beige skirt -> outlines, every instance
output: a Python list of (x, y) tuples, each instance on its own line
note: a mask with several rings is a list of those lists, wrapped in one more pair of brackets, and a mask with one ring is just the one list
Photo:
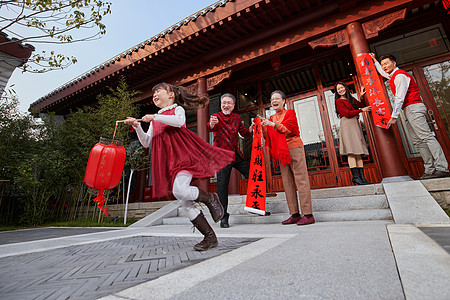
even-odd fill
[(358, 120), (358, 116), (354, 116), (356, 117), (350, 118), (342, 117), (340, 121), (340, 130), (339, 134), (340, 138), (339, 145), (341, 155), (346, 155), (350, 154), (355, 155), (368, 155), (368, 149)]

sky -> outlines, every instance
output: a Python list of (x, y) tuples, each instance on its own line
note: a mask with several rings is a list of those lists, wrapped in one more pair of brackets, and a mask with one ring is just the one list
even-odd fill
[[(12, 86), (15, 91), (20, 103), (19, 109), (23, 112), (27, 112), (30, 104), (78, 76), (95, 67), (124, 51), (148, 39), (188, 16), (216, 2), (215, 0), (109, 0), (112, 4), (112, 13), (104, 17), (103, 22), (107, 28), (107, 33), (101, 39), (93, 41), (62, 45), (51, 44), (50, 48), (67, 56), (75, 56), (78, 62), (65, 69), (38, 74), (28, 73), (22, 73), (21, 69), (16, 69), (8, 81), (7, 89)], [(37, 51), (49, 46), (43, 44), (31, 43)]]

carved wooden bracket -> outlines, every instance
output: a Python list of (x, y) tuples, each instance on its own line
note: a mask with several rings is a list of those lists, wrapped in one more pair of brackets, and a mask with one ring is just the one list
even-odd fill
[(405, 19), (407, 8), (400, 10), (384, 16), (375, 19), (364, 23), (362, 25), (366, 39), (372, 38), (373, 37), (378, 36), (378, 32), (388, 27), (396, 21)]
[(196, 95), (198, 92), (198, 82), (196, 82), (190, 85), (186, 86), (185, 86), (189, 91), (192, 94)]
[(345, 29), (339, 31), (323, 37), (307, 43), (313, 48), (313, 49), (317, 47), (331, 47), (336, 46), (341, 47), (349, 44), (349, 40), (348, 35)]
[[(378, 32), (385, 29), (398, 20), (402, 20), (405, 18), (407, 9), (406, 8), (386, 15), (364, 23), (362, 25), (366, 39), (374, 37), (378, 35)], [(348, 35), (345, 29), (344, 29), (307, 43), (313, 48), (313, 49), (317, 47), (331, 47), (336, 46), (341, 47), (349, 44), (349, 40)]]
[(212, 90), (224, 80), (230, 78), (231, 74), (231, 70), (229, 70), (227, 71), (212, 77), (208, 78), (207, 79), (207, 91), (208, 91)]
[[(229, 70), (214, 76), (206, 79), (207, 88), (207, 92), (212, 90), (224, 80), (230, 78), (231, 74), (231, 70)], [(196, 94), (198, 93), (198, 82), (196, 82), (186, 87), (191, 93)]]

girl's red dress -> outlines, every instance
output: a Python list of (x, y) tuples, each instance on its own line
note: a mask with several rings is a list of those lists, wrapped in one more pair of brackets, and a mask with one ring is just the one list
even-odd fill
[[(213, 146), (203, 140), (193, 132), (186, 128), (186, 124), (179, 128), (175, 127), (159, 122), (153, 121), (153, 129), (151, 155), (152, 159), (152, 173), (153, 197), (158, 198), (168, 195), (172, 190), (173, 181), (178, 173), (182, 171), (186, 171), (192, 174), (194, 179), (204, 179), (212, 177), (229, 164), (234, 161), (234, 152)], [(174, 108), (160, 114), (169, 115), (174, 115), (175, 108)]]

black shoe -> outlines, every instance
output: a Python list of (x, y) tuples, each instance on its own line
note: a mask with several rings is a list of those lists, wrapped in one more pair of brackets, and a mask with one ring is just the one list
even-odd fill
[(229, 228), (229, 214), (227, 213), (226, 212), (221, 220), (220, 225), (221, 228)]
[(352, 182), (358, 185), (364, 185), (369, 184), (362, 181), (359, 175), (358, 169), (356, 167), (354, 168), (350, 168), (352, 175)]
[(448, 177), (450, 176), (450, 172), (448, 171), (444, 171), (436, 170), (433, 174), (433, 178), (437, 178)]
[(358, 172), (358, 173), (362, 182), (367, 185), (368, 184), (372, 184), (366, 180), (364, 175), (364, 171), (363, 167), (359, 167), (357, 168)]
[(436, 178), (434, 175), (435, 174), (431, 174), (423, 173), (423, 174), (420, 178), (419, 176), (419, 180), (423, 180), (427, 179)]

